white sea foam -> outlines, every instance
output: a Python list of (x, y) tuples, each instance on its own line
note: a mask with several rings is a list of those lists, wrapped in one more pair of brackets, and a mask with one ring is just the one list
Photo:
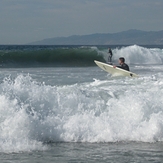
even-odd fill
[(19, 151), (42, 150), (46, 148), (42, 143), (51, 141), (56, 142), (105, 142), (128, 141), (139, 141), (148, 142), (163, 141), (163, 79), (162, 74), (158, 74), (154, 77), (144, 77), (136, 79), (128, 78), (118, 79), (114, 79), (106, 81), (94, 80), (96, 81), (80, 84), (57, 86), (50, 86), (35, 82), (30, 76), (19, 75), (14, 79), (9, 78), (4, 80), (0, 85), (0, 138), (0, 152), (8, 151), (15, 152)]
[[(132, 64), (162, 64), (163, 62), (163, 50), (158, 48), (153, 48), (153, 49), (142, 47), (137, 45), (133, 45), (131, 46), (123, 47), (119, 49), (120, 48), (113, 49), (113, 62), (117, 62), (117, 61), (119, 57), (123, 57), (125, 58), (127, 63)], [(107, 62), (108, 58), (108, 55), (107, 50), (103, 50), (105, 51), (100, 51), (99, 53), (103, 54), (104, 57)]]

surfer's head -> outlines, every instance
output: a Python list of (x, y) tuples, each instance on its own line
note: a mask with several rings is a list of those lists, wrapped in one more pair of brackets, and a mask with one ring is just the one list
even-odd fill
[(121, 57), (119, 59), (119, 63), (120, 65), (124, 63), (125, 62), (125, 58)]

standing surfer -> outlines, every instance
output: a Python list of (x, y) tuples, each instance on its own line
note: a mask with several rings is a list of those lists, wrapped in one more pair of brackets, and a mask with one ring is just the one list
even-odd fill
[(112, 62), (112, 58), (113, 54), (111, 49), (109, 47), (108, 51), (109, 55), (108, 60), (108, 62)]

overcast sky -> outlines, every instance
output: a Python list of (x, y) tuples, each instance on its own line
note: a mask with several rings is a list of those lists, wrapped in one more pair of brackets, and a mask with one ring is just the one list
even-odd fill
[(163, 30), (163, 0), (0, 0), (0, 44), (23, 44), (48, 38), (58, 37), (62, 36), (81, 35), (97, 33), (114, 33), (130, 29), (136, 29), (148, 31), (156, 31)]

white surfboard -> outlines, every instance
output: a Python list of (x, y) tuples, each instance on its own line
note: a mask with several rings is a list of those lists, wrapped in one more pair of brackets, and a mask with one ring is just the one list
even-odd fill
[(123, 70), (125, 69), (117, 68), (119, 67), (114, 68), (113, 65), (111, 65), (97, 61), (96, 60), (94, 61), (97, 65), (98, 66), (105, 71), (113, 75), (114, 76), (123, 76), (134, 77), (138, 77), (138, 75), (129, 71)]

